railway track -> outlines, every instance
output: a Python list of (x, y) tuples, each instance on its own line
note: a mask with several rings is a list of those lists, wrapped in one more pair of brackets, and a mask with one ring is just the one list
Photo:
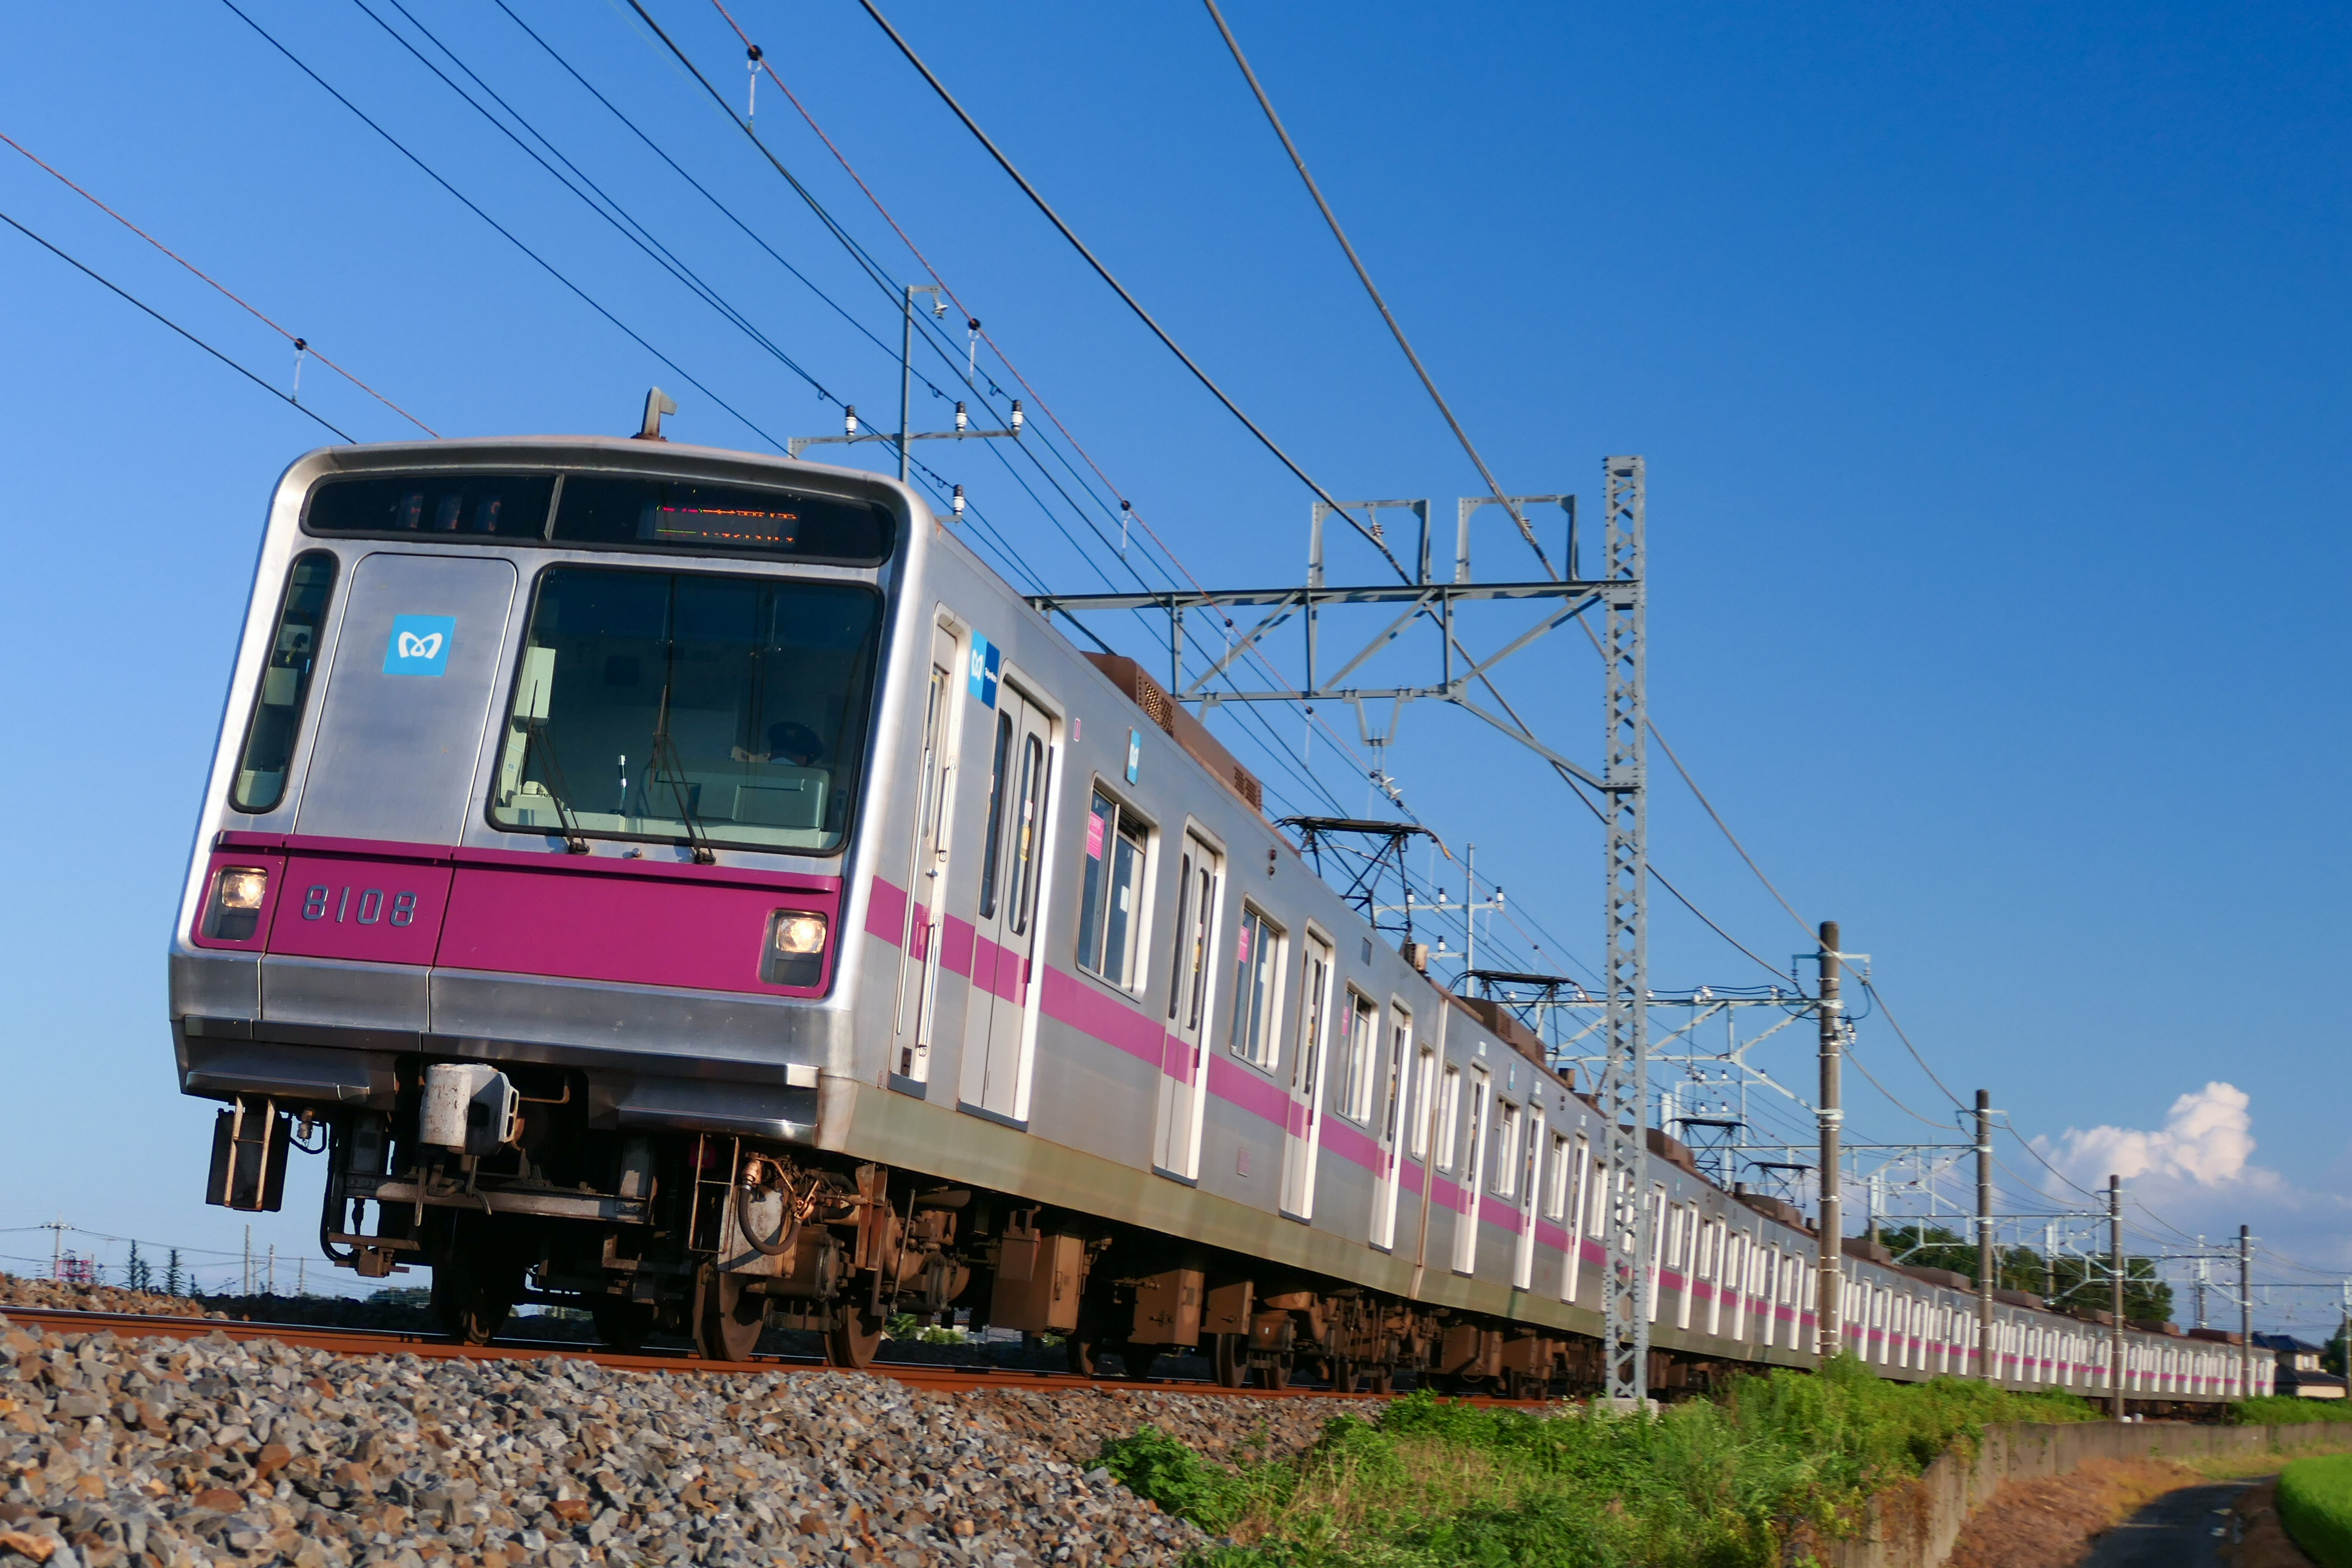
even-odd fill
[[(10, 1322), (63, 1332), (111, 1332), (125, 1337), (201, 1338), (217, 1332), (239, 1342), (268, 1340), (350, 1356), (411, 1354), (429, 1360), (584, 1360), (609, 1369), (680, 1374), (799, 1374), (836, 1370), (817, 1357), (761, 1355), (741, 1363), (707, 1360), (686, 1351), (619, 1352), (586, 1343), (515, 1338), (479, 1347), (420, 1331), (320, 1327), (313, 1325), (0, 1305), (0, 1316)], [(1301, 1386), (1284, 1389), (1225, 1388), (1207, 1380), (1157, 1378), (1142, 1381), (1000, 1367), (978, 1368), (877, 1362), (866, 1372), (913, 1388), (955, 1394), (986, 1391), (1157, 1391), (1249, 1399), (1347, 1398), (1371, 1404), (1384, 1403), (1394, 1395), (1337, 1393), (1328, 1388)], [(1509, 1401), (1477, 1394), (1465, 1399), (1471, 1404), (1538, 1405), (1542, 1401)]]

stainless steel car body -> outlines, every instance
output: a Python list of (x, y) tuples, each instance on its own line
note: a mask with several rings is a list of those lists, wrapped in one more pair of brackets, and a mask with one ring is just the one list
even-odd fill
[[(553, 1064), (585, 1071), (597, 1126), (755, 1134), (1100, 1216), (1335, 1283), (1501, 1321), (1589, 1337), (1604, 1264), (1594, 1109), (1379, 940), (1287, 839), (965, 547), (914, 491), (861, 471), (646, 441), (556, 437), (322, 449), (295, 462), (271, 503), (170, 954), (171, 1014), (186, 1093), (388, 1110), (401, 1054)], [(636, 566), (872, 584), (886, 597), (863, 796), (847, 845), (836, 856), (721, 847), (702, 866), (688, 846), (562, 837), (494, 825), (487, 806), (530, 606), (553, 565)], [(761, 889), (835, 883), (830, 988), (823, 995), (467, 966), (437, 949), (424, 962), (229, 949), (198, 940), (214, 869), (225, 855), (275, 858), (285, 899), (299, 864), (412, 865), (419, 877), (560, 876), (582, 894), (626, 883), (740, 894), (753, 910)], [(323, 538), (303, 531), (303, 505), (321, 479), (366, 473), (554, 471), (692, 479), (876, 500), (898, 518), (900, 534), (883, 566), (872, 568), (565, 547), (531, 540)], [(1660, 1255), (1653, 1270), (1653, 1343), (1687, 1358), (1809, 1366), (1815, 1239), (1659, 1157), (1649, 1168)], [(298, 555), (325, 550), (338, 572), (283, 799), (269, 811), (237, 811), (229, 801), (282, 587)], [(1893, 1377), (1975, 1373), (1975, 1296), (1880, 1263), (1849, 1264), (1848, 1342)], [(1015, 931), (1003, 892), (984, 912), (991, 841), (1006, 854), (997, 737), (1035, 738), (1047, 761), (1031, 916)], [(1099, 798), (1139, 829), (1132, 963), (1116, 982), (1077, 954), (1084, 882), (1117, 846), (1105, 844)], [(2004, 1304), (2003, 1382), (2085, 1388), (2097, 1380), (2105, 1330), (2064, 1316)], [(470, 628), (431, 691), (388, 692), (372, 671), (400, 606), (428, 602)], [(2150, 1397), (2221, 1398), (2233, 1352), (2156, 1335), (2128, 1335)], [(1237, 988), (1266, 975), (1251, 1033)]]

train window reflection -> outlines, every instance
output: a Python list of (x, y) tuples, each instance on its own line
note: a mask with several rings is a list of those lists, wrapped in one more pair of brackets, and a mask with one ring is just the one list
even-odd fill
[(244, 812), (265, 812), (277, 806), (284, 795), (288, 766), (296, 742), (318, 654), (320, 632), (336, 571), (336, 557), (328, 551), (312, 551), (297, 558), (290, 571), (282, 605), (264, 667), (232, 794), (232, 805)]
[(878, 596), (856, 585), (562, 567), (543, 574), (515, 689), (490, 814), (495, 826), (524, 831), (682, 840), (702, 845), (822, 853), (838, 850), (847, 833), (862, 764), (880, 616)]

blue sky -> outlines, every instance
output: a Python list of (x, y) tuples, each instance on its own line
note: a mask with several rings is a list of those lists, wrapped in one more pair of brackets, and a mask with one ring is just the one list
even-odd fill
[[(2087, 1184), (2120, 1158), (2150, 1212), (2193, 1233), (2248, 1223), (2295, 1258), (2347, 1267), (2340, 1024), (2305, 990), (2337, 970), (2346, 935), (2346, 538), (2347, 20), (2339, 8), (1993, 5), (1942, 17), (1880, 7), (1241, 5), (1228, 14), (1367, 261), (1507, 487), (1595, 496), (1604, 453), (1649, 459), (1654, 714), (1718, 808), (1805, 919), (1836, 918), (1946, 1084), (1979, 1088)], [(160, 956), (271, 480), (325, 433), (11, 231), (0, 230), (0, 437), (25, 514), (6, 631), (32, 841), (0, 926), (19, 1005), (3, 1070), (16, 1131), (0, 1147), (0, 1226), (66, 1216), (98, 1230), (234, 1247), (239, 1222), (196, 1203), (209, 1110), (172, 1092)], [(696, 392), (437, 186), (216, 0), (122, 13), (27, 12), (0, 65), (0, 128), (444, 434), (631, 429), (646, 384), (673, 392), (682, 439), (762, 446), (718, 398), (774, 437), (836, 429), (838, 411), (530, 162), (359, 6), (237, 3), (434, 169), (709, 389)], [(1336, 495), (1453, 498), (1480, 488), (1344, 266), (1202, 10), (1042, 4), (1005, 12), (900, 0), (890, 14), (992, 134), (1186, 347)], [(835, 142), (1123, 492), (1206, 584), (1281, 582), (1301, 570), (1307, 496), (1133, 321), (944, 111), (855, 4), (745, 0), (736, 14)], [(895, 416), (896, 363), (659, 163), (498, 8), (408, 0), (410, 12), (814, 379), (876, 422)], [(1599, 843), (1585, 810), (1471, 720), (1416, 705), (1388, 757), (1410, 805), (1491, 871), (1572, 967), (1599, 948)], [(863, 329), (897, 346), (887, 301), (624, 5), (509, 5)], [(0, 147), (0, 208), (278, 385), (291, 381), (290, 348), (16, 153)], [(1654, 863), (1739, 941), (1781, 968), (1804, 941), (1655, 756)], [(1046, 585), (1076, 592), (1127, 580), (1068, 506), (1039, 507), (993, 456), (961, 447), (940, 468)], [(1366, 805), (1353, 716), (1323, 713), (1359, 755), (1295, 715), (1216, 720), (1297, 811)], [(828, 151), (770, 87), (758, 99), (761, 135), (897, 282), (914, 264)], [(1507, 686), (1566, 751), (1592, 755), (1600, 701), (1593, 660), (1573, 632), (1523, 656)], [(1652, 952), (1659, 986), (1756, 983), (1758, 968), (1661, 897)], [(649, 0), (649, 9), (740, 108), (743, 51), (712, 8)], [(1879, 1019), (1863, 1021), (1862, 1058), (1906, 1107), (1941, 1125), (1949, 1107)], [(401, 420), (310, 363), (304, 402), (363, 440), (399, 437)], [(1853, 1119), (1868, 1137), (1940, 1136), (1858, 1082)], [(1322, 795), (1265, 751), (1265, 733), (1311, 755)], [(1811, 1070), (1792, 1029), (1763, 1058), (1797, 1083)], [(301, 1249), (307, 1195), (261, 1232)]]

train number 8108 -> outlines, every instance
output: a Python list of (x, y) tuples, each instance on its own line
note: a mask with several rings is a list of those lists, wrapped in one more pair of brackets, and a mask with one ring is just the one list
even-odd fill
[(386, 891), (376, 888), (359, 889), (355, 906), (353, 887), (344, 886), (339, 891), (327, 885), (316, 884), (307, 888), (300, 912), (305, 921), (332, 920), (338, 923), (351, 922), (369, 926), (383, 921), (394, 927), (408, 927), (415, 918), (418, 895), (413, 891)]

